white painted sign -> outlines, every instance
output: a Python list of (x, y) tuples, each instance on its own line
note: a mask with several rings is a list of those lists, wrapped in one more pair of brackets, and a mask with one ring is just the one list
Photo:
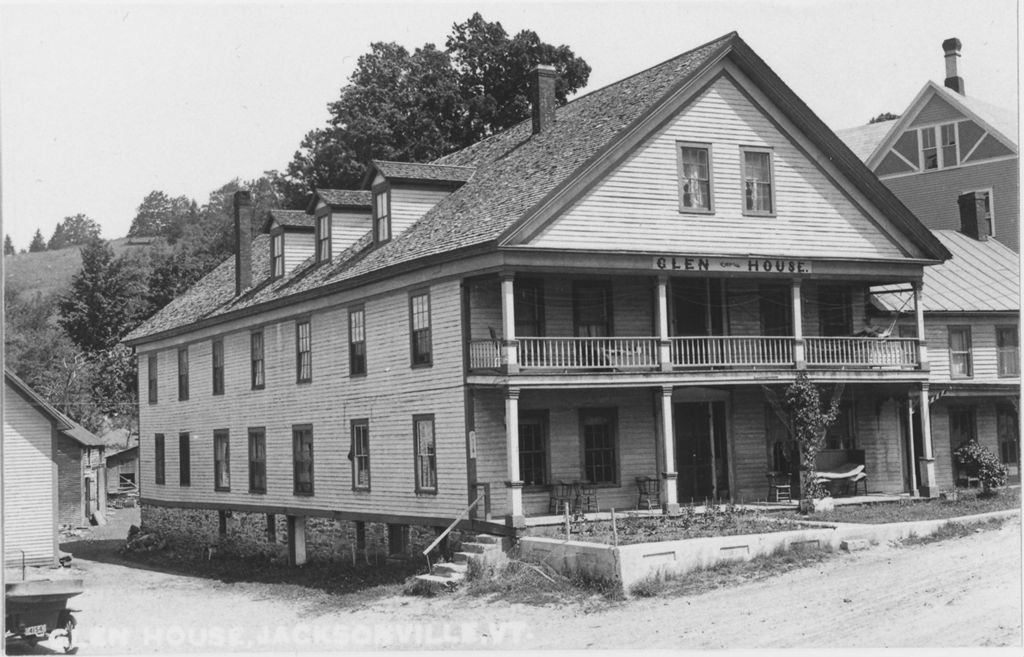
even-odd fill
[(776, 258), (735, 258), (692, 256), (657, 256), (654, 260), (654, 269), (666, 271), (760, 273), (767, 274), (810, 274), (813, 270), (811, 261), (798, 259)]

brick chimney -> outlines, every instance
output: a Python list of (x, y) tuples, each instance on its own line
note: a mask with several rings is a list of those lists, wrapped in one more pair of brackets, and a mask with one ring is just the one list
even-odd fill
[(991, 222), (990, 215), (986, 207), (987, 203), (985, 193), (969, 192), (958, 197), (961, 225), (961, 232), (974, 239), (984, 241), (988, 239), (991, 234)]
[(251, 286), (252, 282), (252, 218), (253, 208), (249, 191), (240, 190), (234, 193), (233, 202), (233, 209), (235, 229), (236, 255), (235, 261), (236, 279), (236, 297)]
[(531, 91), (533, 134), (540, 134), (548, 130), (553, 126), (555, 119), (555, 93), (556, 71), (555, 67), (550, 65), (538, 64), (533, 71), (533, 82)]
[(944, 83), (945, 86), (962, 95), (965, 95), (963, 78), (958, 75), (958, 60), (961, 56), (960, 52), (962, 45), (959, 39), (955, 38), (951, 38), (943, 41), (942, 45), (945, 55), (945, 59), (946, 77)]

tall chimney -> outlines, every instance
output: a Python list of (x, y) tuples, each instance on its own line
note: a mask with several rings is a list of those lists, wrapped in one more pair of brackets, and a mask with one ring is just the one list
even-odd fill
[(990, 215), (986, 208), (986, 197), (983, 193), (969, 192), (958, 197), (962, 233), (977, 240), (986, 241), (991, 234), (991, 220)]
[(250, 191), (239, 190), (234, 193), (233, 203), (236, 249), (235, 267), (236, 277), (236, 297), (252, 285), (252, 205)]
[(548, 130), (553, 126), (555, 119), (555, 93), (556, 71), (554, 66), (542, 64), (538, 64), (533, 71), (532, 98), (532, 112), (533, 134), (540, 134)]
[(959, 39), (954, 38), (944, 40), (942, 44), (945, 56), (946, 77), (944, 83), (945, 86), (962, 95), (965, 95), (963, 78), (958, 75), (958, 60), (961, 56), (960, 52), (962, 45)]

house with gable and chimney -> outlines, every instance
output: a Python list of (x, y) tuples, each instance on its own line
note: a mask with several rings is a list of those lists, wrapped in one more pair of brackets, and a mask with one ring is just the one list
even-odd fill
[[(925, 329), (931, 357), (929, 401), (934, 451), (938, 460), (937, 481), (941, 487), (972, 483), (956, 466), (951, 454), (962, 442), (974, 439), (997, 455), (1008, 468), (1013, 482), (1020, 479), (1019, 411), (1020, 387), (1019, 325), (1020, 299), (1019, 220), (1019, 169), (1016, 113), (966, 95), (964, 78), (960, 74), (961, 42), (953, 37), (942, 42), (946, 75), (943, 86), (928, 80), (898, 120), (841, 130), (837, 133), (897, 197), (929, 228), (954, 256), (948, 261), (925, 271)], [(879, 323), (887, 325), (894, 335), (917, 337), (917, 327), (907, 312), (910, 292), (903, 286), (879, 288), (870, 300)], [(915, 443), (920, 451), (920, 417), (913, 416)]]
[[(195, 510), (287, 517), (291, 560), (303, 562), (310, 516), (354, 523), (358, 539), (368, 522), (386, 523), (399, 550), (408, 525), (445, 527), (477, 500), (464, 525), (511, 535), (555, 512), (556, 496), (573, 484), (583, 511), (635, 508), (639, 478), (659, 488), (655, 506), (671, 513), (689, 501), (765, 499), (770, 493), (766, 473), (778, 468), (778, 426), (762, 386), (786, 386), (802, 371), (820, 385), (844, 384), (841, 419), (829, 433), (823, 459), (833, 464), (858, 459), (866, 468), (869, 492), (909, 492), (911, 447), (902, 407), (928, 394), (928, 349), (922, 339), (857, 337), (873, 286), (900, 285), (914, 290), (910, 311), (921, 326), (923, 272), (950, 253), (736, 33), (732, 33), (556, 108), (553, 67), (536, 67), (532, 119), (428, 164), (373, 161), (362, 190), (316, 190), (305, 219), (276, 211), (254, 239), (249, 233), (251, 206), (246, 192), (235, 194), (238, 252), (127, 337), (139, 358), (142, 519)], [(924, 440), (921, 491), (936, 493), (933, 456)]]

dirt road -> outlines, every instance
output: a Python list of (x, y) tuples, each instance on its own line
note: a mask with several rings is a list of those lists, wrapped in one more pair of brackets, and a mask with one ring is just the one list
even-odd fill
[(328, 650), (383, 647), (402, 648), (671, 648), (675, 649), (785, 647), (1021, 646), (1021, 524), (1017, 519), (996, 530), (925, 546), (877, 548), (831, 559), (822, 564), (763, 581), (692, 596), (552, 607), (489, 602), (456, 594), (428, 600), (399, 595), (395, 586), (338, 598), (297, 586), (222, 582), (83, 560), (77, 561), (88, 590), (78, 599), (81, 654), (107, 653), (202, 652), (233, 650)]

